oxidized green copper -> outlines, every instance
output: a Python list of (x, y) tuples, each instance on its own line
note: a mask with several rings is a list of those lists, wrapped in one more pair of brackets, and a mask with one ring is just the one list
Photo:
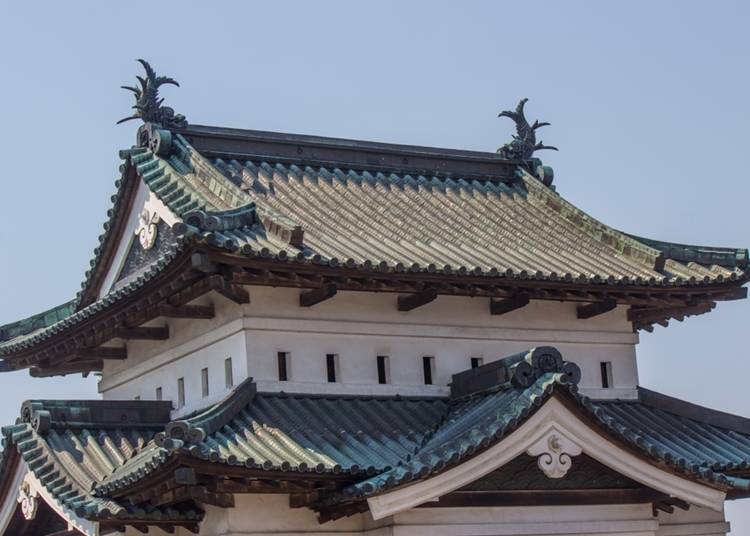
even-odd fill
[(166, 84), (174, 85), (179, 87), (179, 83), (170, 77), (158, 76), (148, 62), (142, 59), (138, 59), (146, 71), (146, 77), (136, 76), (141, 87), (125, 86), (120, 86), (134, 93), (136, 103), (133, 107), (136, 111), (133, 115), (120, 120), (118, 124), (134, 119), (141, 119), (146, 123), (156, 123), (165, 128), (184, 128), (188, 126), (185, 116), (175, 113), (171, 107), (162, 106), (164, 99), (158, 96), (159, 87)]
[(533, 125), (530, 125), (525, 117), (524, 107), (529, 98), (523, 98), (514, 111), (504, 110), (497, 117), (507, 117), (515, 121), (517, 134), (513, 136), (513, 140), (498, 149), (497, 153), (504, 157), (509, 159), (526, 161), (531, 159), (535, 151), (545, 149), (558, 150), (556, 147), (544, 145), (540, 140), (537, 144), (535, 131), (539, 128), (549, 125), (551, 123), (535, 121)]

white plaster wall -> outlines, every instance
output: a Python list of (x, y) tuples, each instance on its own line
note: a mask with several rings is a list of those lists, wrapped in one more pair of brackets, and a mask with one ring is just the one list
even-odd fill
[(717, 512), (708, 509), (696, 507), (692, 507), (686, 511), (675, 508), (675, 511), (671, 514), (659, 512), (658, 517), (660, 527), (656, 534), (660, 536), (724, 536), (731, 531), (730, 525), (725, 519), (724, 512)]
[[(630, 505), (508, 507), (464, 508), (419, 508), (410, 510), (379, 522), (373, 522), (368, 514), (360, 514), (319, 525), (314, 513), (307, 509), (291, 509), (288, 505), (288, 495), (274, 495), (235, 495), (236, 507), (228, 510), (208, 506), (200, 533), (205, 536), (294, 535), (340, 536), (357, 535), (380, 536), (536, 536), (546, 535), (567, 536), (577, 535), (592, 536), (616, 535), (622, 536), (724, 536), (729, 529), (721, 514), (697, 508), (668, 515), (653, 517), (650, 504)], [(191, 534), (181, 528), (176, 534), (183, 536)], [(155, 535), (163, 532), (151, 529)]]
[[(637, 379), (635, 348), (637, 341), (623, 307), (588, 320), (576, 319), (576, 303), (532, 301), (527, 307), (502, 316), (490, 316), (486, 298), (444, 297), (408, 313), (396, 310), (396, 294), (383, 293), (341, 292), (333, 298), (308, 309), (299, 306), (297, 289), (250, 287), (251, 304), (239, 306), (214, 293), (201, 300), (214, 302), (217, 314), (213, 320), (156, 319), (152, 325), (170, 325), (169, 341), (128, 341), (128, 360), (107, 362), (99, 387), (105, 398), (152, 398), (155, 387), (162, 384), (165, 398), (176, 400), (176, 378), (185, 377), (188, 404), (183, 412), (211, 402), (224, 393), (224, 358), (231, 356), (235, 367), (235, 385), (249, 375), (255, 378), (261, 390), (320, 393), (429, 395), (446, 395), (451, 375), (470, 367), (470, 357), (482, 357), (486, 363), (535, 346), (550, 345), (557, 347), (566, 359), (579, 363), (583, 373), (581, 388), (592, 396), (633, 397)], [(336, 384), (326, 383), (325, 356), (328, 352), (339, 355), (340, 378)], [(390, 385), (377, 385), (376, 355), (389, 355)], [(278, 382), (276, 354), (280, 351), (289, 352), (290, 382)], [(600, 390), (600, 361), (612, 361), (614, 389)], [(200, 400), (200, 370), (207, 365), (210, 379), (218, 382), (207, 400)], [(422, 356), (434, 356), (434, 385), (423, 385)]]

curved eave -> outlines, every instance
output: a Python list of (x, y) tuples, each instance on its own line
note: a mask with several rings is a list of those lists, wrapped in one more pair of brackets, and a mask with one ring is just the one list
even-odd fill
[(8, 488), (8, 477), (18, 463), (24, 463), (53, 500), (83, 519), (100, 522), (114, 522), (122, 524), (167, 524), (172, 523), (178, 525), (187, 523), (192, 524), (199, 523), (203, 517), (203, 512), (197, 508), (179, 509), (169, 507), (157, 508), (150, 506), (144, 507), (93, 496), (84, 481), (80, 480), (84, 473), (68, 470), (67, 463), (58, 459), (56, 448), (49, 444), (45, 436), (37, 432), (31, 424), (22, 422), (15, 425), (3, 427), (2, 432), (4, 448), (0, 462), (0, 489), (6, 494), (10, 492)]
[(627, 233), (622, 233), (637, 241), (662, 252), (665, 259), (669, 259), (684, 263), (696, 263), (706, 265), (716, 265), (728, 268), (734, 268), (747, 269), (749, 260), (748, 249), (684, 244), (657, 240), (638, 236)]
[(547, 403), (554, 397), (585, 423), (589, 424), (615, 445), (622, 447), (628, 452), (656, 467), (680, 477), (725, 492), (731, 491), (740, 495), (750, 492), (750, 480), (723, 472), (727, 468), (721, 467), (716, 470), (703, 465), (697, 465), (681, 457), (668, 453), (659, 445), (645, 441), (638, 428), (631, 427), (615, 418), (589, 399), (579, 394), (575, 385), (566, 384), (554, 375), (546, 375), (529, 388), (530, 392), (523, 404), (515, 403), (512, 414), (503, 414), (494, 424), (473, 427), (467, 423), (462, 434), (451, 438), (451, 443), (424, 453), (418, 452), (413, 459), (398, 467), (344, 489), (340, 494), (332, 496), (324, 503), (318, 505), (323, 508), (342, 503), (361, 501), (435, 477), (490, 449), (509, 437)]
[[(710, 301), (744, 298), (746, 277), (728, 281), (704, 283), (687, 281), (680, 285), (630, 279), (606, 280), (597, 277), (568, 280), (534, 274), (473, 270), (461, 267), (455, 270), (447, 266), (440, 270), (433, 266), (426, 267), (384, 263), (343, 261), (315, 256), (308, 258), (301, 252), (291, 258), (283, 248), (274, 252), (253, 240), (253, 246), (246, 242), (241, 247), (221, 233), (192, 231), (185, 234), (159, 261), (150, 266), (136, 279), (56, 323), (22, 337), (0, 343), (0, 354), (5, 371), (38, 365), (39, 359), (35, 354), (61, 343), (67, 344), (71, 352), (86, 340), (86, 334), (112, 319), (114, 314), (140, 300), (150, 300), (155, 291), (170, 284), (171, 279), (189, 267), (194, 252), (202, 251), (216, 265), (239, 266), (242, 270), (233, 274), (231, 283), (242, 285), (269, 285), (312, 289), (318, 284), (296, 276), (316, 276), (328, 280), (346, 280), (338, 285), (340, 290), (404, 292), (426, 285), (438, 287), (438, 294), (495, 297), (511, 296), (520, 292), (529, 292), (532, 299), (568, 300), (588, 303), (619, 296), (616, 302), (642, 307), (651, 302), (653, 297), (659, 299), (679, 294), (688, 302), (693, 296)], [(708, 312), (704, 310), (676, 310), (674, 306), (663, 310), (665, 318)], [(253, 275), (270, 271), (279, 274), (270, 279)]]

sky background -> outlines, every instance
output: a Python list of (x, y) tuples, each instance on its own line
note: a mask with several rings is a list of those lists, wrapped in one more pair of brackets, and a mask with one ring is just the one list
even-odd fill
[[(115, 126), (115, 121), (130, 114), (131, 94), (118, 88), (142, 72), (133, 59), (146, 57), (159, 73), (175, 77), (183, 87), (163, 90), (168, 103), (193, 123), (490, 151), (509, 140), (513, 123), (495, 116), (528, 96), (527, 116), (551, 122), (541, 138), (561, 151), (538, 153), (554, 170), (558, 191), (576, 205), (614, 228), (662, 240), (733, 247), (750, 247), (747, 211), (750, 177), (747, 162), (750, 69), (750, 2), (569, 2), (340, 2), (176, 3), (129, 1), (117, 3), (1, 2), (0, 38), (0, 324), (20, 319), (70, 299), (78, 290), (104, 222), (120, 164), (116, 151), (134, 144), (136, 122)], [(638, 354), (641, 385), (701, 404), (748, 416), (750, 302), (721, 303), (714, 312), (642, 334)], [(26, 372), (0, 374), (0, 423), (13, 423), (25, 398), (96, 397), (96, 378), (31, 379)], [(750, 534), (749, 500), (727, 505), (734, 534)]]

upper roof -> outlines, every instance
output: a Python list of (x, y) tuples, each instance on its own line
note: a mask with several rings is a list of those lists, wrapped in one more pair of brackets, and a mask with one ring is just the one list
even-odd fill
[[(185, 260), (186, 252), (209, 251), (215, 264), (262, 265), (265, 275), (243, 273), (243, 282), (314, 287), (334, 283), (341, 289), (510, 297), (601, 302), (605, 311), (611, 302), (631, 305), (630, 318), (637, 329), (711, 310), (717, 301), (745, 297), (746, 289), (740, 288), (749, 278), (748, 250), (676, 244), (637, 237), (608, 227), (565, 200), (553, 189), (551, 169), (530, 155), (536, 146), (532, 131), (538, 127), (515, 116), (519, 136), (495, 153), (477, 152), (192, 125), (157, 101), (144, 101), (136, 89), (137, 116), (152, 121), (139, 128), (137, 147), (120, 152), (125, 162), (105, 228), (78, 297), (73, 302), (0, 329), (0, 352), (9, 368), (37, 365), (42, 358), (27, 355), (89, 323), (96, 323), (103, 314), (142, 294), (141, 288)], [(109, 289), (103, 289), (129, 213), (140, 181), (177, 217), (169, 241)], [(22, 361), (9, 359), (22, 354), (29, 358)]]
[[(181, 494), (174, 487), (210, 487), (210, 475), (256, 482), (259, 492), (277, 490), (281, 482), (310, 483), (311, 506), (326, 515), (342, 515), (347, 504), (360, 504), (369, 496), (441, 473), (503, 440), (552, 397), (561, 397), (603, 434), (656, 466), (738, 497), (750, 493), (750, 420), (717, 412), (645, 390), (633, 401), (593, 401), (579, 395), (576, 386), (581, 371), (552, 348), (537, 348), (455, 376), (451, 398), (357, 397), (257, 393), (251, 379), (240, 385), (226, 399), (196, 415), (169, 422), (169, 402), (139, 401), (36, 401), (24, 403), (20, 423), (3, 429), (6, 450), (0, 463), (0, 490), (19, 454), (55, 498), (83, 518), (103, 521), (188, 524), (199, 521), (203, 513), (190, 502), (197, 491)], [(162, 485), (181, 500), (165, 510), (157, 505)]]

